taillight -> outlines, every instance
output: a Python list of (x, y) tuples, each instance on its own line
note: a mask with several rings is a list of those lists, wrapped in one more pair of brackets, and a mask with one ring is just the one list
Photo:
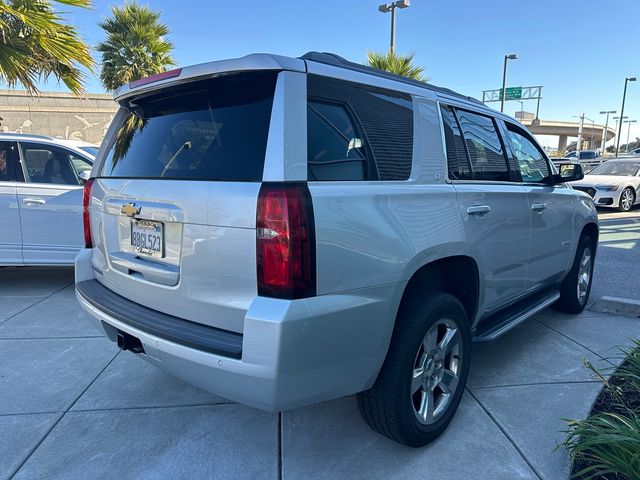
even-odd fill
[(91, 188), (94, 182), (94, 178), (89, 178), (86, 182), (84, 186), (83, 195), (83, 218), (84, 232), (85, 248), (92, 248), (91, 226), (90, 221), (90, 217), (89, 206), (91, 198)]
[(263, 183), (258, 199), (256, 231), (257, 241), (257, 262), (258, 294), (263, 296), (292, 299), (314, 296), (316, 291), (315, 227), (311, 197), (306, 183)]

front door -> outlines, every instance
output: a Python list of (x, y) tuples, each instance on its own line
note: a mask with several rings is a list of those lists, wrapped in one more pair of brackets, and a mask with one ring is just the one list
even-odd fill
[(12, 142), (0, 141), (0, 265), (22, 264), (22, 254), (21, 247), (22, 241), (20, 227), (20, 220), (16, 190), (16, 181), (17, 147), (16, 143)]
[(21, 142), (20, 146), (25, 182), (18, 185), (17, 192), (21, 217), (21, 227), (23, 242), (23, 255), (25, 264), (72, 264), (75, 256), (84, 243), (82, 219), (82, 202), (83, 186), (73, 162), (79, 155), (61, 147), (47, 144)]
[(575, 198), (573, 191), (563, 184), (551, 185), (546, 181), (552, 172), (549, 161), (534, 139), (522, 128), (514, 124), (506, 123), (506, 136), (511, 152), (519, 167), (523, 188), (527, 191), (531, 228), (531, 244), (527, 282), (527, 290), (535, 290), (557, 283), (568, 269), (571, 261), (572, 244), (579, 240), (573, 237), (573, 202)]

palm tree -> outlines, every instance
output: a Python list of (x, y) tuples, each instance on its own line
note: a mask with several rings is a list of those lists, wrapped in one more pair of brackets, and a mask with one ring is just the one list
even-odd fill
[(107, 33), (107, 39), (97, 45), (97, 50), (102, 53), (102, 64), (101, 81), (107, 90), (113, 90), (124, 84), (146, 76), (162, 72), (175, 63), (171, 55), (172, 43), (164, 38), (169, 32), (168, 26), (160, 22), (160, 12), (153, 11), (148, 7), (131, 2), (125, 4), (122, 8), (112, 7), (112, 17), (106, 19), (100, 23), (100, 27)]
[[(37, 83), (41, 80), (45, 80), (51, 75), (63, 83), (75, 94), (82, 94), (85, 77), (81, 67), (92, 70), (94, 63), (87, 46), (79, 37), (75, 28), (64, 22), (63, 16), (54, 10), (50, 1), (34, 0), (0, 0), (0, 80), (12, 88), (21, 83), (30, 93), (37, 93)], [(89, 8), (92, 0), (53, 0), (58, 3), (70, 6)]]
[(367, 61), (368, 65), (374, 68), (405, 76), (415, 80), (429, 82), (429, 77), (423, 77), (424, 68), (413, 64), (414, 53), (407, 55), (401, 55), (390, 52), (386, 53), (368, 52), (367, 57)]

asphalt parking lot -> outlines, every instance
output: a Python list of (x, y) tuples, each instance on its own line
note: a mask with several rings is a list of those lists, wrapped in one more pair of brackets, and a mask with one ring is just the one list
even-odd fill
[[(599, 365), (632, 337), (640, 336), (640, 319), (587, 310), (577, 317), (546, 310), (492, 344), (475, 347), (468, 387), (459, 410), (445, 434), (429, 447), (416, 450), (398, 445), (370, 431), (359, 417), (354, 398), (345, 398), (281, 414), (267, 413), (228, 402), (168, 376), (128, 352), (121, 352), (90, 326), (74, 298), (72, 269), (0, 268), (0, 402), (0, 478), (32, 479), (155, 478), (331, 479), (344, 478), (566, 479), (571, 465), (563, 451), (554, 449), (562, 437), (563, 419), (585, 417), (600, 387), (581, 364), (586, 357)], [(605, 250), (639, 253), (636, 221), (624, 232), (627, 249), (600, 246), (596, 269), (606, 269), (602, 262), (611, 262)], [(606, 273), (597, 273), (593, 291), (611, 292), (616, 286), (605, 281)], [(618, 235), (619, 226), (614, 225), (606, 235)]]
[(592, 302), (604, 297), (611, 297), (636, 301), (640, 301), (640, 283), (637, 268), (640, 263), (640, 206), (636, 206), (632, 212), (625, 213), (602, 209), (599, 213), (600, 227), (600, 238), (597, 256), (597, 266), (594, 272), (594, 280), (591, 297)]

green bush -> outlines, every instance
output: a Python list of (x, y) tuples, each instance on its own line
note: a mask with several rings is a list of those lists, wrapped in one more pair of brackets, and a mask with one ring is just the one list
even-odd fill
[[(597, 479), (621, 479), (636, 480), (640, 479), (640, 339), (636, 339), (632, 348), (620, 349), (624, 356), (619, 367), (599, 371), (589, 362), (585, 360), (585, 365), (592, 370), (603, 383), (603, 388), (589, 417), (585, 420), (569, 421), (565, 439), (562, 445), (566, 448), (574, 462), (574, 469), (572, 477), (586, 480)], [(607, 380), (606, 374), (611, 374)]]

